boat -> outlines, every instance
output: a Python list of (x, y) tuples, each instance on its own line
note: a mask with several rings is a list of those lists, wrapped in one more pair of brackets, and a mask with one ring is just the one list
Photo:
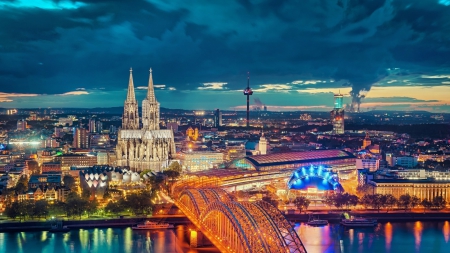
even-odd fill
[(349, 219), (345, 219), (341, 220), (340, 224), (346, 227), (373, 227), (377, 225), (377, 221), (376, 219), (358, 218), (353, 218), (353, 217)]
[(328, 221), (326, 220), (322, 220), (318, 218), (317, 219), (315, 218), (310, 218), (307, 223), (308, 225), (313, 226), (323, 226), (328, 225)]
[(56, 221), (56, 223), (52, 224), (50, 229), (49, 232), (56, 233), (61, 232), (65, 233), (63, 232), (68, 232), (71, 230), (67, 227), (69, 226), (63, 226), (63, 225), (62, 221)]
[(150, 221), (146, 221), (145, 223), (141, 224), (137, 224), (136, 226), (132, 226), (132, 229), (137, 230), (146, 230), (163, 229), (169, 229), (174, 228), (173, 224), (165, 223), (161, 223)]

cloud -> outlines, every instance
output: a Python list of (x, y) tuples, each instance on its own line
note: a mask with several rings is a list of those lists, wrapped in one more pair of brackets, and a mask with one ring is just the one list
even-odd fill
[(450, 78), (450, 75), (422, 75), (421, 78), (428, 78), (437, 79), (441, 79), (445, 78), (446, 79)]
[(83, 88), (77, 88), (76, 91), (85, 91), (87, 89)]
[(208, 83), (203, 83), (203, 85), (202, 87), (198, 87), (199, 90), (223, 90), (228, 88), (224, 86), (228, 84), (229, 83), (223, 82), (212, 82)]
[(279, 91), (284, 91), (284, 92), (288, 91), (292, 89), (292, 86), (284, 84), (264, 84), (259, 86), (261, 87), (257, 89), (252, 90), (255, 92), (261, 92), (274, 91), (272, 90)]
[(81, 90), (77, 91), (73, 91), (67, 92), (60, 94), (62, 96), (77, 95), (75, 96), (81, 95), (85, 95), (89, 94), (89, 92)]
[(13, 100), (13, 98), (26, 97), (34, 97), (38, 96), (38, 94), (34, 94), (14, 93), (10, 93), (0, 92), (0, 102), (12, 102)]

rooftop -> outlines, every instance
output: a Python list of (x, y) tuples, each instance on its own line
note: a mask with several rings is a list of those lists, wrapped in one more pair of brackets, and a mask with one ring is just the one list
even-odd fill
[(344, 159), (355, 158), (355, 156), (348, 152), (340, 150), (315, 150), (311, 151), (280, 153), (264, 155), (249, 156), (245, 158), (247, 159), (257, 166), (266, 166), (283, 164), (287, 163), (300, 162), (305, 163), (312, 162), (316, 160), (323, 160), (321, 161), (331, 160)]

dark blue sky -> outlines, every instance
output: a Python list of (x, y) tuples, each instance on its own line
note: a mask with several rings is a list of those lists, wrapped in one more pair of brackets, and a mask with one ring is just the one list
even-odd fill
[[(340, 91), (347, 95), (346, 104), (350, 101), (349, 94), (363, 92), (367, 96), (363, 101), (362, 108), (443, 111), (449, 111), (450, 77), (450, 0), (303, 0), (291, 1), (269, 0), (202, 0), (197, 1), (175, 0), (82, 0), (78, 1), (40, 0), (3, 0), (0, 4), (0, 102), (0, 107), (98, 107), (121, 106), (125, 97), (129, 68), (133, 67), (136, 86), (147, 86), (148, 68), (153, 67), (154, 81), (158, 86), (157, 97), (163, 107), (194, 109), (241, 109), (245, 102), (241, 91), (246, 85), (246, 72), (250, 71), (254, 96), (274, 110), (328, 110), (333, 106), (332, 93)], [(137, 90), (138, 100), (145, 96), (145, 89)]]

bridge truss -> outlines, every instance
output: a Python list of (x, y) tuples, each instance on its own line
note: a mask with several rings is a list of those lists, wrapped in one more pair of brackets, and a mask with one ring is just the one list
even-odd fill
[(263, 201), (257, 202), (240, 202), (234, 201), (230, 195), (224, 190), (215, 188), (216, 189), (187, 189), (183, 191), (175, 202), (180, 209), (197, 227), (221, 252), (252, 253), (273, 253), (277, 252), (290, 253), (306, 253), (306, 249), (294, 229), (281, 212), (276, 208), (268, 203)]

